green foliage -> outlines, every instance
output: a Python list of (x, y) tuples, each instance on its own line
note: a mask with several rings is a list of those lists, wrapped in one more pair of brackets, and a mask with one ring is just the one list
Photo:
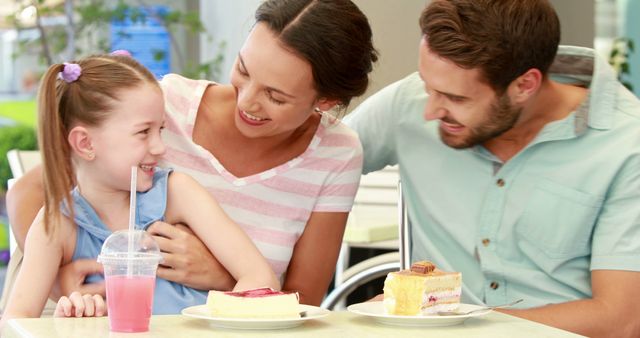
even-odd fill
[(626, 38), (618, 38), (614, 40), (613, 47), (609, 56), (609, 62), (614, 68), (618, 73), (618, 78), (622, 84), (626, 87), (631, 91), (633, 91), (633, 85), (626, 79), (630, 76), (631, 72), (628, 60), (629, 60), (629, 55), (634, 52), (635, 47), (633, 40)]
[[(0, 251), (3, 250), (8, 250), (9, 248), (10, 243), (9, 234), (9, 225), (3, 222), (1, 218), (0, 219)], [(4, 261), (0, 259), (0, 264), (1, 266), (5, 266), (7, 262)]]
[(11, 171), (7, 159), (7, 152), (12, 149), (27, 150), (33, 150), (37, 149), (37, 138), (35, 130), (33, 127), (22, 125), (15, 126), (5, 127), (0, 128), (0, 192), (6, 191), (8, 179), (12, 177)]
[(0, 102), (0, 117), (8, 118), (15, 121), (19, 124), (35, 127), (37, 121), (36, 112), (36, 104), (35, 100), (29, 100), (25, 101), (6, 101)]
[(218, 53), (215, 58), (207, 62), (199, 64), (192, 64), (188, 63), (181, 74), (187, 77), (196, 79), (198, 78), (209, 79), (219, 79), (222, 74), (221, 72), (222, 66), (224, 59), (222, 52), (226, 47), (226, 43), (224, 41), (218, 44)]
[[(188, 34), (207, 34), (197, 12), (185, 12), (172, 9), (165, 13), (158, 13), (151, 11), (144, 11), (142, 7), (147, 7), (145, 1), (141, 0), (119, 1), (113, 7), (108, 0), (82, 0), (73, 2), (74, 20), (72, 25), (73, 35), (69, 35), (67, 30), (69, 25), (46, 26), (36, 25), (40, 32), (40, 38), (33, 40), (24, 40), (19, 42), (19, 51), (16, 57), (26, 53), (38, 53), (41, 57), (41, 63), (48, 65), (67, 59), (67, 49), (71, 38), (77, 41), (74, 53), (79, 55), (92, 54), (110, 51), (109, 28), (112, 21), (121, 21), (128, 18), (134, 23), (144, 23), (151, 17), (160, 21), (165, 27), (169, 33), (175, 59), (178, 67), (177, 72), (189, 77), (220, 76), (223, 54), (220, 49), (217, 57), (210, 61), (202, 64), (194, 65), (185, 60), (182, 54), (184, 48), (180, 46), (174, 35), (177, 28), (184, 28)], [(32, 5), (36, 6), (38, 17), (65, 17), (64, 2), (49, 7), (41, 0), (22, 1), (22, 7), (17, 9), (16, 14), (28, 6)], [(11, 15), (6, 18), (16, 29), (24, 29), (15, 15)], [(155, 60), (163, 60), (168, 56), (163, 52), (151, 50)], [(127, 33), (121, 33), (121, 38), (128, 38)], [(219, 46), (224, 49), (224, 42)], [(86, 51), (78, 46), (85, 46)]]

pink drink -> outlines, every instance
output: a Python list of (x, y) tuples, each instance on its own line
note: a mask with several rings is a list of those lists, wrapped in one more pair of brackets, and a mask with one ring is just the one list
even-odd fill
[(118, 275), (112, 276), (106, 275), (106, 286), (108, 313), (111, 331), (120, 332), (143, 332), (148, 331), (150, 317), (152, 312), (153, 298), (155, 282), (155, 276), (134, 276)]

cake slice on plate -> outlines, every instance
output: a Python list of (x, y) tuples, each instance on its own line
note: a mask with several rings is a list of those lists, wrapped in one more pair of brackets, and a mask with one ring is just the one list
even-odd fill
[(384, 285), (384, 298), (383, 302), (387, 314), (413, 316), (434, 314), (440, 311), (456, 310), (459, 306), (461, 293), (461, 272), (445, 272), (437, 269), (433, 263), (426, 261), (413, 263), (411, 269), (388, 273)]
[(274, 290), (270, 288), (261, 288), (237, 292), (225, 292), (213, 290), (209, 292), (206, 304), (212, 316), (216, 317), (233, 318), (279, 319), (291, 319), (300, 318), (299, 297), (297, 292), (283, 292)]

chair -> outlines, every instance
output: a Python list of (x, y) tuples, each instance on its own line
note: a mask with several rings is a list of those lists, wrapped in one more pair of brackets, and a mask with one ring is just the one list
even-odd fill
[[(397, 178), (397, 167), (384, 170), (395, 170), (396, 174), (397, 190), (394, 203), (395, 211), (397, 216), (396, 223), (392, 225), (398, 239), (396, 246), (399, 250), (398, 252), (392, 252), (373, 257), (341, 271), (344, 263), (343, 254), (345, 254), (345, 243), (343, 246), (336, 271), (336, 284), (334, 289), (326, 296), (321, 305), (321, 307), (332, 310), (343, 305), (345, 298), (360, 286), (380, 277), (386, 276), (390, 272), (408, 268), (410, 266), (409, 253), (409, 235), (410, 226), (406, 212), (406, 207), (404, 201), (401, 182)], [(366, 181), (363, 188), (367, 189)], [(361, 190), (364, 184), (361, 181)], [(353, 210), (356, 211), (356, 203)]]
[(16, 179), (22, 176), (28, 171), (41, 163), (40, 153), (36, 150), (18, 150), (14, 149), (8, 151), (7, 156), (12, 174)]
[[(8, 162), (13, 176), (8, 182), (9, 190), (15, 181), (23, 175), (41, 162), (39, 151), (27, 151), (14, 149), (7, 153)], [(13, 286), (22, 262), (23, 256), (22, 250), (18, 247), (13, 232), (10, 230), (10, 258), (6, 273), (5, 280), (0, 301), (0, 310), (5, 308), (11, 290)], [(42, 314), (44, 316), (51, 316), (55, 309), (56, 303), (48, 299)]]

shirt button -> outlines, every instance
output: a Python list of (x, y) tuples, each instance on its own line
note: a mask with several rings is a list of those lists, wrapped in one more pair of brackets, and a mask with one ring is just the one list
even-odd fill
[(505, 185), (505, 181), (501, 178), (499, 179), (498, 179), (496, 183), (498, 187), (503, 187)]
[(482, 243), (485, 247), (489, 246), (490, 242), (490, 239), (486, 238), (484, 239), (482, 239)]
[(494, 281), (495, 282), (491, 282), (490, 287), (491, 289), (495, 290), (499, 288), (499, 283), (498, 283)]

